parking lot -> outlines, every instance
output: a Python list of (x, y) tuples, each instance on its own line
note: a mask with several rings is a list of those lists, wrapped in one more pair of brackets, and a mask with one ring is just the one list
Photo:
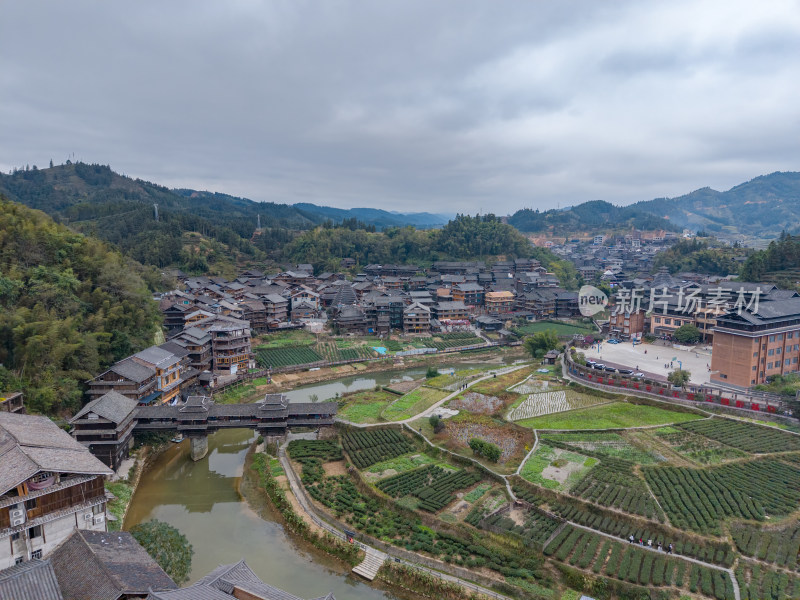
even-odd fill
[(710, 353), (699, 351), (690, 351), (654, 344), (638, 344), (634, 346), (629, 342), (623, 342), (615, 345), (603, 341), (598, 352), (597, 343), (591, 348), (582, 350), (587, 359), (596, 360), (612, 366), (620, 366), (645, 373), (645, 375), (656, 376), (660, 379), (665, 379), (668, 373), (680, 367), (691, 372), (691, 383), (702, 384), (710, 382), (710, 371), (711, 357)]

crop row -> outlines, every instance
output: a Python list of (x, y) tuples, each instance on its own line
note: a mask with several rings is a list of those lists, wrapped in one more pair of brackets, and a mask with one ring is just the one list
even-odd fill
[(645, 478), (662, 506), (666, 510), (673, 525), (708, 533), (718, 533), (720, 520), (730, 516), (763, 521), (765, 514), (776, 516), (789, 514), (795, 510), (800, 498), (800, 469), (774, 460), (760, 460), (726, 465), (720, 467), (704, 469), (692, 469), (680, 467), (649, 467), (644, 469)]
[(344, 360), (351, 360), (371, 358), (375, 356), (374, 350), (366, 346), (360, 346), (348, 348), (339, 348), (336, 343), (330, 342), (326, 342), (317, 345), (315, 349), (327, 362), (336, 362)]
[(321, 459), (326, 462), (340, 460), (342, 459), (342, 450), (339, 444), (333, 440), (304, 440), (292, 440), (288, 445), (288, 453), (292, 459), (302, 463), (311, 458), (316, 458)]
[(470, 486), (480, 480), (480, 476), (474, 472), (462, 470), (453, 472), (434, 465), (429, 465), (422, 468), (392, 476), (382, 481), (377, 484), (378, 489), (393, 497), (411, 495), (421, 499), (419, 507), (430, 512), (436, 512), (454, 500), (453, 492)]
[(605, 457), (570, 491), (574, 495), (600, 505), (612, 507), (628, 512), (645, 516), (649, 518), (660, 517), (661, 513), (642, 480), (633, 473), (633, 463), (618, 459)]
[(722, 600), (732, 599), (734, 595), (732, 582), (727, 574), (723, 571), (692, 564), (690, 570), (688, 579), (683, 578), (687, 568), (686, 562), (661, 552), (646, 550), (636, 546), (608, 540), (597, 534), (576, 527), (566, 526), (544, 550), (544, 554), (583, 569), (591, 568), (594, 573), (603, 573), (607, 576), (631, 583), (651, 587), (672, 586), (683, 587), (687, 582), (691, 591), (696, 592), (699, 588), (704, 595)]
[(728, 567), (733, 564), (734, 556), (733, 550), (729, 544), (721, 542), (707, 543), (699, 543), (679, 534), (669, 537), (654, 529), (639, 526), (626, 519), (590, 512), (575, 504), (567, 503), (559, 503), (552, 507), (552, 511), (565, 519), (620, 538), (626, 541), (631, 535), (636, 540), (652, 540), (653, 545), (657, 546), (659, 542), (666, 548), (671, 542), (675, 554), (685, 555), (705, 562), (722, 565)]
[(399, 456), (413, 450), (415, 445), (405, 436), (395, 430), (390, 430), (376, 429), (378, 430), (358, 431), (343, 434), (342, 439), (344, 448), (349, 454), (357, 468), (363, 469), (373, 464)]
[(678, 426), (684, 429), (747, 452), (758, 453), (783, 452), (793, 450), (800, 450), (800, 437), (777, 429), (729, 419), (716, 418), (683, 423)]
[(359, 492), (348, 476), (326, 477), (307, 488), (312, 497), (329, 508), (354, 529), (389, 542), (410, 551), (426, 553), (450, 563), (471, 568), (488, 568), (506, 577), (514, 577), (526, 582), (537, 582), (544, 576), (541, 558), (533, 553), (516, 552), (496, 546), (485, 546), (481, 540), (468, 538), (422, 526), (419, 519), (411, 520), (384, 506), (375, 498)]
[(484, 521), (481, 525), (488, 528), (491, 527), (512, 534), (519, 535), (525, 544), (530, 547), (532, 543), (544, 543), (557, 528), (561, 523), (557, 520), (535, 511), (531, 510), (526, 513), (526, 518), (523, 525), (520, 525), (515, 521), (504, 514), (500, 513), (493, 515)]
[(739, 583), (742, 600), (783, 600), (787, 598), (800, 599), (800, 578), (790, 576), (784, 572), (779, 573), (773, 570), (763, 568), (760, 564), (754, 563), (750, 564), (741, 562), (736, 570), (736, 576)]
[(753, 527), (745, 526), (732, 527), (731, 534), (737, 547), (742, 554), (784, 567), (795, 570), (798, 566), (798, 553), (800, 553), (800, 526), (795, 526), (777, 530), (761, 530)]
[(311, 348), (307, 346), (293, 346), (295, 347), (271, 348), (266, 348), (256, 349), (256, 358), (259, 366), (263, 368), (277, 368), (287, 366), (320, 362), (324, 359)]
[(526, 400), (509, 412), (508, 419), (514, 421), (589, 407), (603, 402), (602, 398), (587, 395), (567, 393), (562, 391), (543, 392), (530, 394)]

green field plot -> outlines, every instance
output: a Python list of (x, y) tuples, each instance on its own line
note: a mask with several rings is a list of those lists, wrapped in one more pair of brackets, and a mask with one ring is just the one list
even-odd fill
[(518, 327), (512, 328), (514, 332), (521, 335), (532, 335), (538, 332), (548, 330), (554, 330), (558, 336), (571, 336), (575, 334), (589, 335), (598, 331), (594, 328), (586, 325), (562, 322), (540, 321), (539, 322), (529, 323)]
[(549, 489), (564, 491), (571, 489), (588, 471), (597, 461), (595, 459), (540, 443), (535, 453), (528, 458), (524, 464), (520, 474), (526, 480)]
[(354, 431), (342, 435), (342, 444), (357, 468), (364, 469), (376, 463), (390, 459), (413, 451), (415, 447), (408, 437), (396, 430), (382, 429), (372, 429), (365, 431)]
[(437, 402), (447, 396), (447, 392), (425, 386), (422, 386), (404, 395), (396, 400), (384, 409), (381, 415), (386, 421), (397, 421), (410, 418), (419, 413), (424, 411)]
[(277, 348), (310, 345), (316, 342), (316, 335), (304, 330), (291, 330), (266, 334), (258, 338), (258, 347), (269, 348)]
[(254, 349), (258, 365), (263, 368), (276, 368), (320, 362), (324, 359), (309, 346), (285, 346), (287, 347), (272, 348), (258, 347)]
[(395, 394), (382, 390), (366, 390), (347, 395), (339, 400), (340, 407), (337, 416), (343, 420), (355, 423), (376, 423), (380, 421), (380, 415), (384, 408), (399, 397)]
[(432, 337), (416, 338), (412, 344), (416, 347), (436, 348), (438, 350), (444, 350), (468, 346), (481, 345), (485, 344), (485, 340), (470, 333), (452, 333), (448, 334), (442, 334)]
[(309, 459), (319, 459), (324, 462), (341, 460), (343, 457), (341, 446), (335, 440), (301, 440), (290, 441), (287, 448), (290, 457), (297, 462), (303, 463)]
[(483, 521), (479, 526), (498, 532), (519, 536), (527, 547), (543, 544), (560, 525), (560, 521), (533, 510), (520, 511), (523, 517), (523, 524), (521, 525), (505, 513), (498, 513)]
[(739, 462), (703, 469), (691, 469), (680, 467), (645, 467), (643, 471), (647, 482), (674, 526), (704, 533), (718, 534), (720, 530), (720, 521), (727, 517), (739, 517), (747, 519), (764, 520), (766, 516), (775, 517), (790, 514), (796, 510), (800, 499), (800, 469), (776, 460), (764, 459), (748, 462)]
[(624, 402), (616, 402), (604, 405), (516, 421), (516, 425), (545, 430), (604, 429), (619, 429), (633, 427), (652, 426), (696, 420), (703, 417), (692, 413), (673, 411), (658, 407), (646, 405), (640, 405)]
[(423, 453), (410, 456), (402, 456), (375, 463), (366, 469), (370, 473), (381, 475), (388, 471), (393, 471), (393, 474), (402, 473), (426, 465), (439, 463), (437, 460)]
[(513, 371), (488, 378), (470, 387), (470, 390), (487, 395), (502, 395), (507, 389), (524, 380), (531, 374), (532, 368), (522, 368)]
[(601, 432), (595, 433), (577, 432), (575, 433), (555, 433), (543, 435), (541, 439), (545, 442), (550, 441), (559, 442), (573, 448), (576, 452), (589, 451), (602, 457), (618, 458), (639, 464), (653, 464), (663, 461), (662, 457), (644, 449), (640, 448), (632, 443), (621, 434), (614, 432)]
[(680, 425), (683, 429), (709, 438), (731, 447), (752, 453), (763, 453), (793, 451), (800, 450), (800, 436), (774, 428), (757, 425), (729, 419), (714, 418), (700, 422)]
[(570, 390), (549, 390), (527, 395), (527, 397), (508, 412), (507, 419), (511, 421), (519, 421), (556, 413), (582, 409), (609, 402), (610, 400)]
[(357, 360), (373, 358), (377, 356), (377, 352), (366, 346), (352, 346), (352, 341), (350, 346), (344, 346), (340, 345), (340, 339), (335, 342), (323, 342), (314, 346), (314, 350), (328, 362), (335, 362), (349, 360)]
[(692, 461), (705, 465), (719, 464), (723, 462), (748, 456), (744, 451), (737, 449), (705, 436), (692, 432), (685, 428), (677, 427), (670, 427), (657, 430), (654, 434), (658, 440), (669, 446), (678, 453)]
[(635, 464), (631, 462), (614, 458), (609, 457), (601, 459), (600, 463), (587, 473), (585, 477), (572, 488), (571, 493), (580, 498), (602, 506), (610, 507), (623, 511), (645, 516), (649, 518), (663, 518), (661, 513), (643, 480), (636, 476), (633, 471)]
[(377, 485), (378, 489), (393, 497), (413, 496), (420, 499), (419, 508), (431, 512), (439, 511), (455, 499), (454, 492), (469, 487), (481, 479), (480, 475), (471, 471), (461, 470), (453, 472), (434, 465), (430, 465), (403, 473), (381, 480)]

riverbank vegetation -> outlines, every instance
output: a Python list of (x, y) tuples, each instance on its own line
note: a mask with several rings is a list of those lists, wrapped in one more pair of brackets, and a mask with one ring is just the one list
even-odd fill
[(340, 559), (353, 566), (359, 564), (363, 559), (363, 553), (356, 545), (344, 543), (327, 533), (321, 535), (312, 530), (302, 517), (296, 513), (292, 504), (286, 496), (286, 492), (281, 488), (273, 472), (270, 462), (270, 457), (264, 453), (256, 453), (253, 458), (251, 468), (258, 474), (260, 483), (273, 505), (282, 516), (287, 527), (294, 533), (310, 543), (315, 547)]

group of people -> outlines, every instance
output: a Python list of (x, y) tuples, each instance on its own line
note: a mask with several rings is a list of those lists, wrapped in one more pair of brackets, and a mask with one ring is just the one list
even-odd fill
[[(652, 539), (648, 539), (645, 543), (644, 539), (640, 538), (638, 541), (641, 546), (645, 546), (652, 547), (653, 545)], [(669, 543), (666, 548), (667, 554), (673, 554), (673, 544)], [(633, 535), (631, 534), (628, 539), (629, 543), (633, 544), (636, 541)], [(657, 549), (660, 551), (664, 550), (662, 543), (660, 540), (657, 544)]]

